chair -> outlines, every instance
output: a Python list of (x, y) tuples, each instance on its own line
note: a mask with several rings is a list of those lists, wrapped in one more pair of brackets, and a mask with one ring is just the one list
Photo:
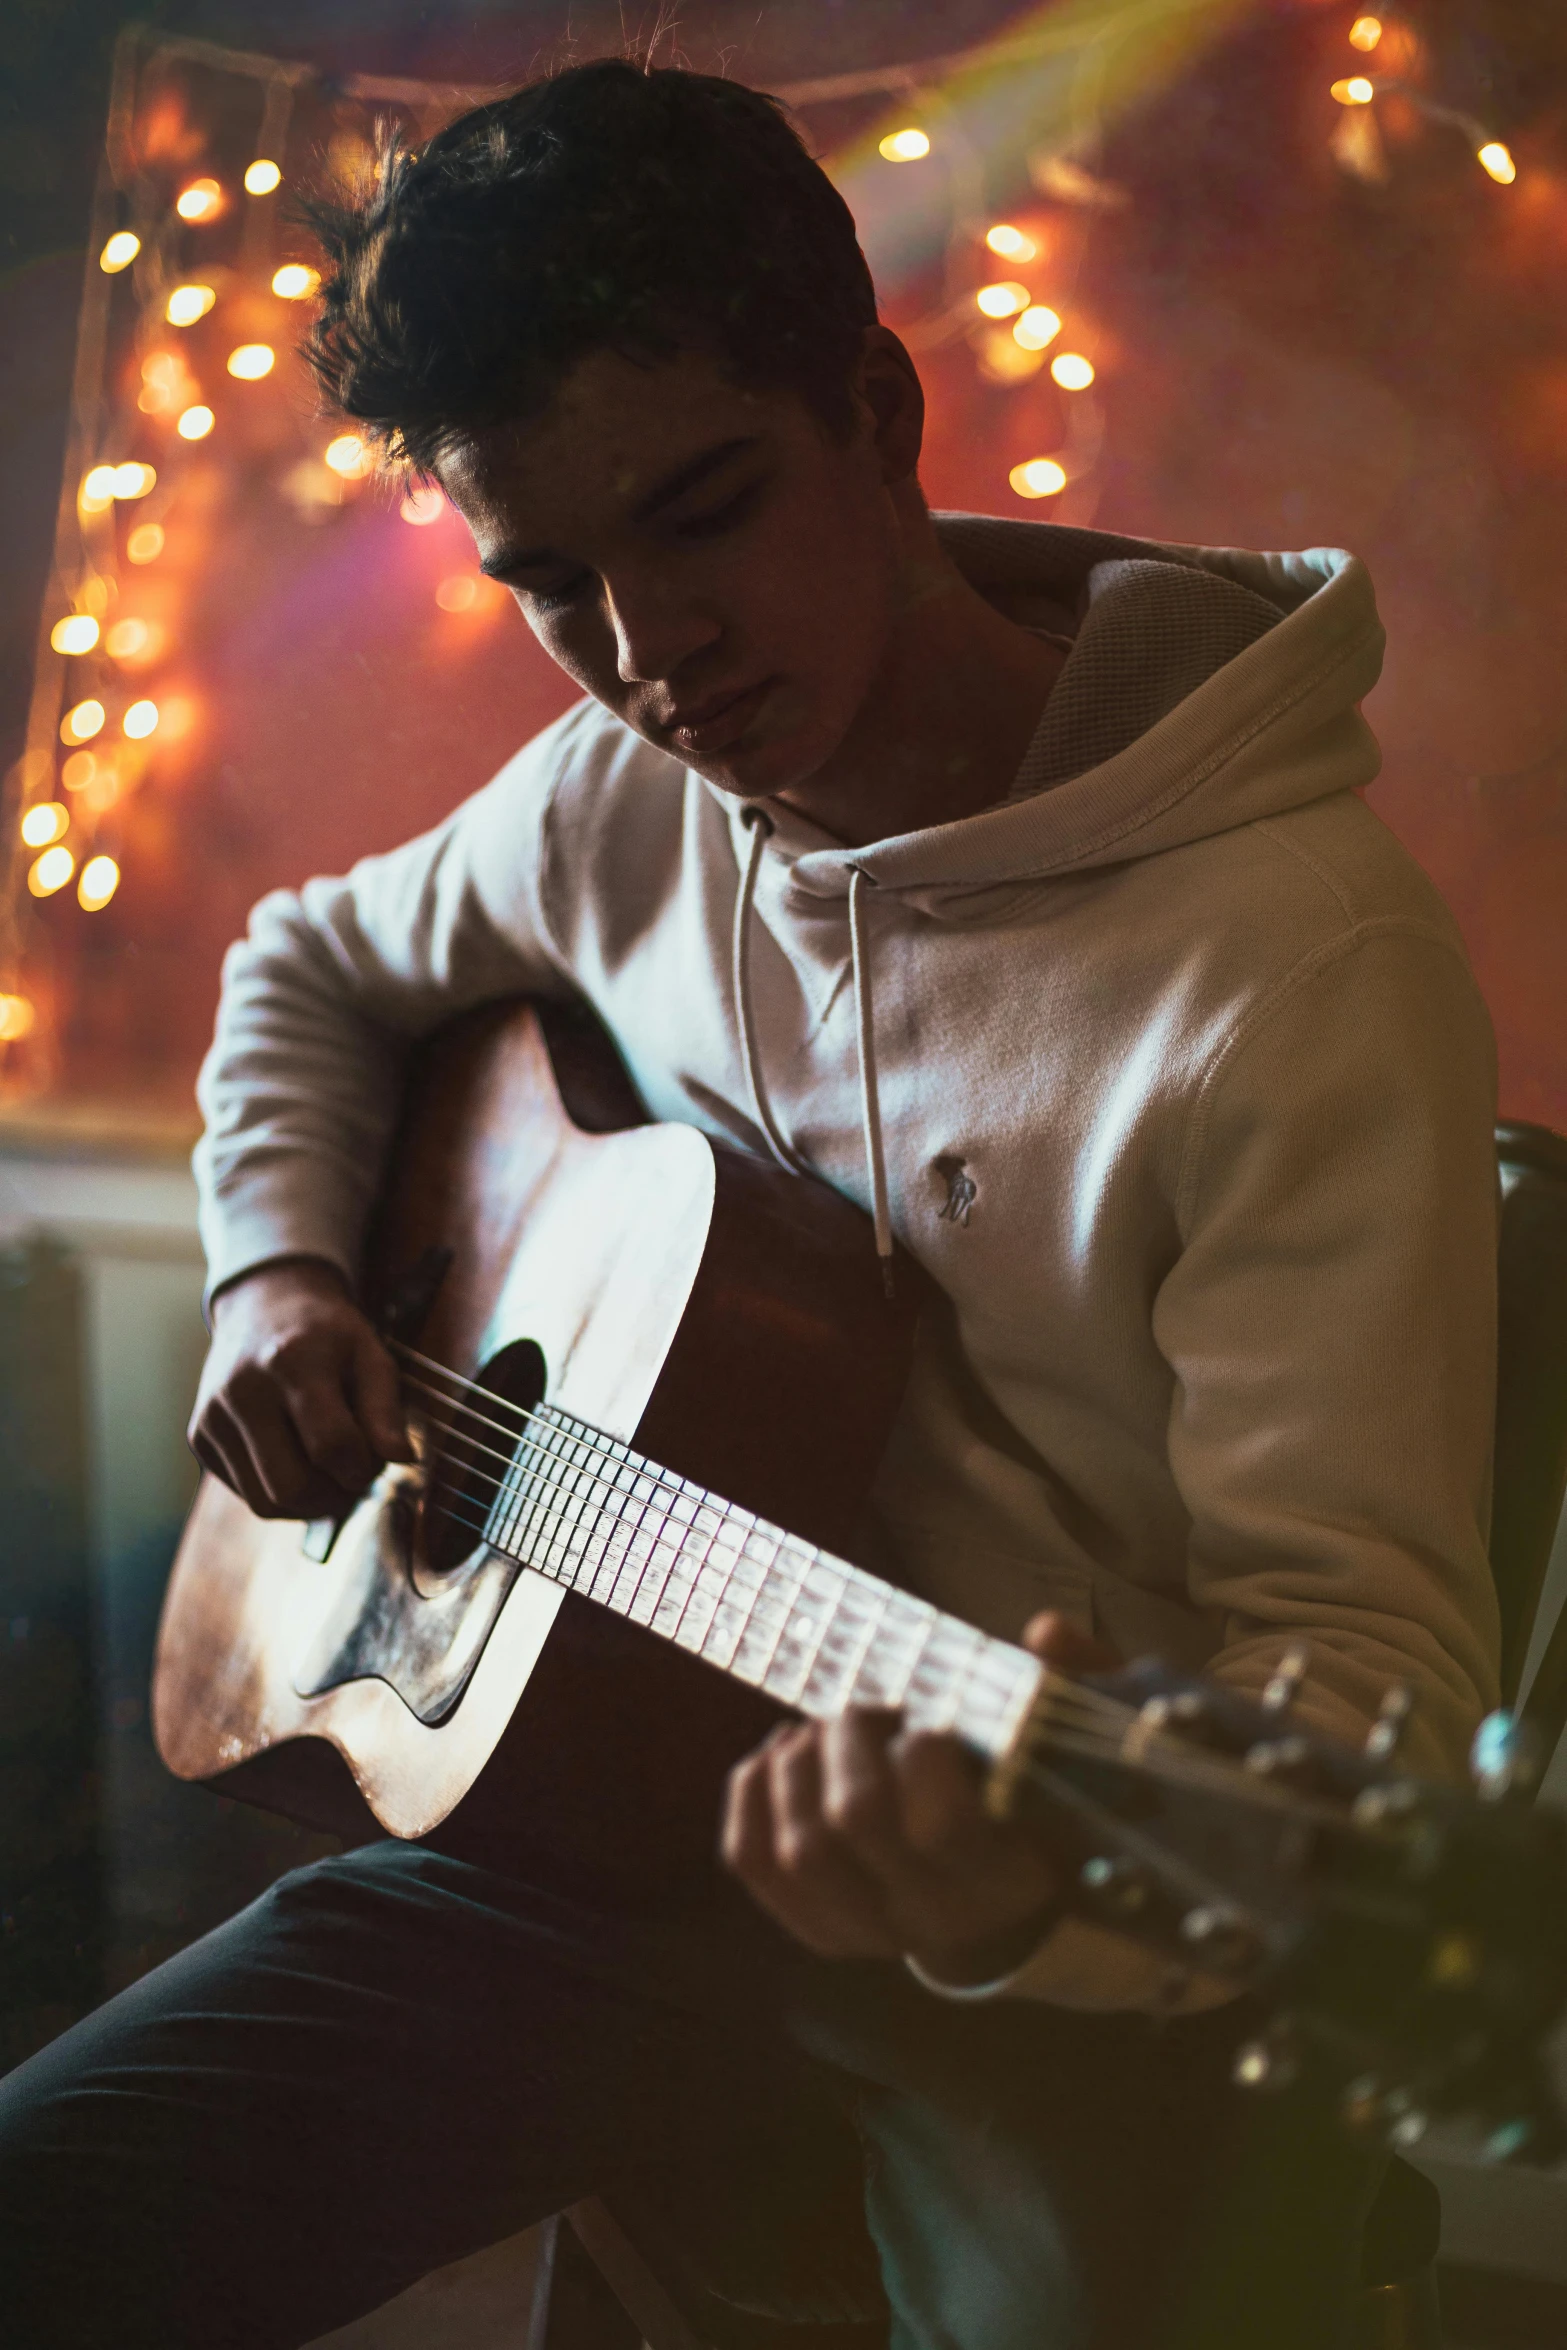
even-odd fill
[[(1502, 1610), (1502, 1698), (1514, 1705), (1533, 1637), (1567, 1482), (1567, 1140), (1540, 1126), (1506, 1122), (1495, 1130), (1501, 1195), (1498, 1386), (1491, 1560)], [(566, 2213), (572, 2232), (627, 2317), (622, 2342), (652, 2350), (885, 2350), (889, 2332), (886, 2311), (867, 2307), (829, 2323), (789, 2322), (721, 2301), (693, 2274), (676, 2246), (629, 2214), (592, 2199)], [(1375, 2199), (1363, 2236), (1355, 2350), (1442, 2350), (1435, 2268), (1440, 2236), (1440, 2199), (1429, 2180), (1395, 2155)], [(1522, 1711), (1550, 1751), (1567, 1723), (1567, 1609), (1564, 1605), (1541, 1657)], [(525, 2350), (614, 2350), (613, 2332), (552, 2324), (552, 2279), (565, 2238), (557, 2221), (546, 2244)]]

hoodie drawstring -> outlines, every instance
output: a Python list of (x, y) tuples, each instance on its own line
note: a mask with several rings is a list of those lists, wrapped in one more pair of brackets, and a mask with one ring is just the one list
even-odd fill
[[(864, 874), (857, 867), (850, 871), (848, 911), (859, 1062), (862, 1132), (873, 1207), (875, 1245), (887, 1297), (894, 1297), (893, 1247), (876, 1071), (871, 974), (863, 911)], [(794, 1175), (803, 1172), (802, 1164), (777, 1126), (766, 1092), (755, 1025), (748, 952), (749, 929), (762, 853), (774, 827), (764, 811), (753, 806), (743, 809), (741, 820), (751, 837), (736, 904), (732, 942), (732, 975), (742, 1061), (754, 1117), (777, 1163)]]
[(855, 866), (850, 873), (848, 907), (853, 983), (857, 1026), (863, 1139), (872, 1197), (876, 1254), (881, 1264), (884, 1289), (890, 1300), (893, 1294), (893, 1250), (876, 1070), (871, 973), (863, 910), (864, 874)]

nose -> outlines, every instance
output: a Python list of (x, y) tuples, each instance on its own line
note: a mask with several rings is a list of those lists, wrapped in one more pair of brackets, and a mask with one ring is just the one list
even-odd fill
[(722, 622), (685, 599), (667, 577), (605, 581), (606, 610), (615, 635), (618, 676), (624, 684), (663, 682), (673, 677), (690, 658), (714, 645), (722, 634)]

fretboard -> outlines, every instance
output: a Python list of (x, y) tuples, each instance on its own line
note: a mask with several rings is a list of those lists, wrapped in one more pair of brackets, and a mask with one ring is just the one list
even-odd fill
[(1038, 1684), (1040, 1667), (1025, 1650), (993, 1637), (705, 1490), (570, 1415), (546, 1405), (519, 1444), (486, 1519), (483, 1538), (490, 1546), (809, 1716), (831, 1719), (852, 1705), (899, 1708), (913, 1727), (953, 1731), (980, 1754), (995, 1760), (1008, 1749)]

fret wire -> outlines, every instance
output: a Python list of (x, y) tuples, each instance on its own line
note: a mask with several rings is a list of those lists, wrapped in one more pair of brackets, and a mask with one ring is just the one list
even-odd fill
[[(691, 1530), (702, 1507), (713, 1509), (716, 1522), (698, 1558), (692, 1559), (689, 1534), (676, 1542), (651, 1612), (655, 1616), (674, 1573), (684, 1563), (692, 1563), (693, 1575), (671, 1637), (678, 1639), (697, 1594), (707, 1597), (704, 1582), (724, 1533), (746, 1530), (715, 1594), (704, 1643), (725, 1601), (739, 1594), (751, 1598), (735, 1642), (738, 1651), (764, 1587), (786, 1546), (780, 1537), (766, 1567), (747, 1555), (747, 1545), (762, 1522), (634, 1454), (624, 1440), (614, 1439), (614, 1449), (575, 1417), (547, 1407), (524, 1416), (539, 1433), (521, 1437), (506, 1478), (494, 1480), (502, 1522), (496, 1528), (493, 1512), (481, 1531), (503, 1550), (527, 1521), (545, 1520), (548, 1546), (557, 1548), (556, 1566), (543, 1568), (558, 1580), (578, 1534), (590, 1545), (593, 1531), (583, 1523), (590, 1508), (604, 1515), (603, 1493), (615, 1504), (599, 1566), (635, 1497), (635, 1482), (645, 1478), (647, 1486), (617, 1572), (616, 1584), (657, 1492), (671, 1494), (628, 1605), (639, 1597), (653, 1558), (684, 1500), (692, 1506)], [(818, 1668), (835, 1620), (852, 1591), (868, 1606), (867, 1633), (854, 1660), (853, 1680), (857, 1681), (878, 1636), (888, 1626), (890, 1589), (847, 1562), (832, 1562), (841, 1589), (821, 1627), (803, 1676), (802, 1696)], [(1015, 1669), (992, 1669), (986, 1637), (948, 1617), (946, 1623), (971, 1635), (960, 1676), (956, 1714), (982, 1695), (993, 1717), (1015, 1709), (1020, 1684)], [(943, 1622), (941, 1611), (933, 1611), (920, 1647), (905, 1672), (901, 1691), (905, 1702)], [(441, 1432), (496, 1458), (502, 1457), (465, 1432), (446, 1428)], [(795, 1586), (797, 1600), (813, 1565), (826, 1557), (818, 1549)], [(614, 1480), (592, 1466), (593, 1455), (614, 1462)], [(580, 1589), (585, 1553), (575, 1560), (570, 1582)], [(770, 1671), (788, 1625), (786, 1615), (764, 1674)], [(451, 1404), (487, 1425), (500, 1426), (460, 1404)]]
[[(765, 1690), (767, 1676), (788, 1625), (793, 1602), (798, 1598), (801, 1585), (797, 1583), (791, 1598), (783, 1603), (782, 1614), (766, 1659), (757, 1678), (756, 1686)], [(756, 1599), (762, 1597), (784, 1551), (786, 1538), (781, 1531), (774, 1538), (773, 1556), (763, 1572)], [(741, 1636), (742, 1642), (746, 1633), (743, 1626)], [(756, 1609), (754, 1600), (751, 1613)]]
[[(732, 1666), (737, 1659), (755, 1614), (757, 1606), (766, 1587), (767, 1573), (765, 1569), (750, 1593), (730, 1655), (729, 1661)], [(743, 1555), (743, 1545), (731, 1567), (729, 1580)]]

